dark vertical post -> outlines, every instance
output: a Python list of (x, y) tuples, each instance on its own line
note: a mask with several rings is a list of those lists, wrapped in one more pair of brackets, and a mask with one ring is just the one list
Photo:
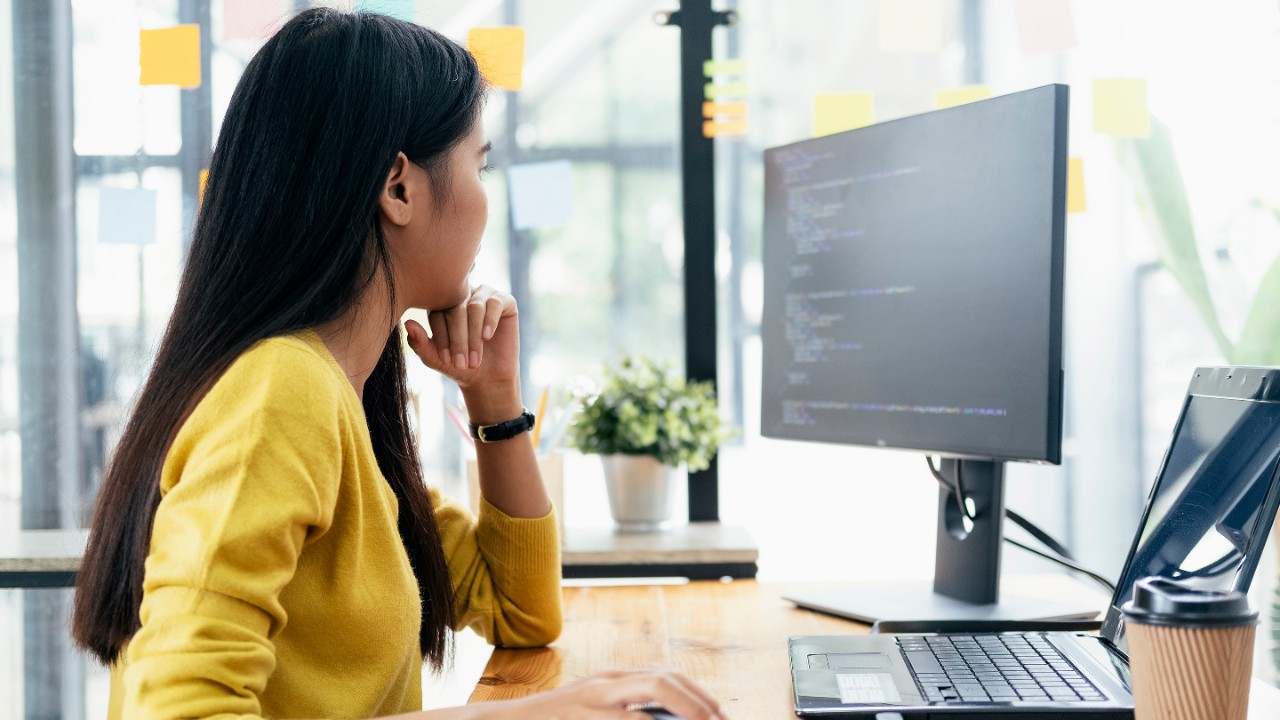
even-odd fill
[[(180, 0), (178, 10), (179, 22), (183, 24), (195, 23), (199, 25), (200, 53), (202, 80), (198, 88), (180, 90), (180, 123), (182, 142), (179, 158), (183, 204), (184, 231), (183, 240), (184, 256), (190, 242), (199, 201), (199, 177), (201, 170), (207, 168), (211, 154), (212, 132), (211, 58), (212, 48), (210, 0)], [(139, 337), (140, 347), (150, 347), (147, 337)], [(144, 313), (146, 308), (141, 308), (139, 313)]]
[[(76, 297), (75, 186), (73, 149), (72, 34), (70, 0), (44, 2), (14, 2), (12, 6), (13, 21), (18, 283), (18, 361), (19, 409), (22, 456), (22, 527), (30, 529), (59, 528), (77, 517), (80, 454), (79, 437), (80, 384)], [(77, 683), (66, 673), (75, 661), (64, 628), (65, 591), (26, 591), (24, 598), (24, 716), (29, 719), (82, 717), (84, 708), (74, 700)], [(36, 592), (55, 596), (48, 602)]]
[[(682, 0), (679, 11), (672, 13), (669, 22), (680, 27), (681, 151), (684, 246), (684, 298), (686, 374), (690, 380), (717, 382), (717, 300), (714, 165), (714, 142), (703, 135), (701, 106), (704, 100), (703, 62), (712, 59), (712, 32), (716, 25), (726, 23), (729, 14), (711, 10), (711, 0)], [(709, 469), (689, 475), (689, 520), (694, 521), (718, 521), (718, 462), (714, 457)]]

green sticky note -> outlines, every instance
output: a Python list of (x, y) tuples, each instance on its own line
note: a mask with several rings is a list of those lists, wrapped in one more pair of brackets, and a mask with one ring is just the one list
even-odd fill
[(195, 88), (201, 85), (200, 30), (198, 24), (187, 24), (162, 29), (140, 30), (140, 84), (145, 85), (176, 85), (183, 88)]
[(814, 106), (814, 136), (822, 136), (857, 128), (872, 124), (874, 99), (872, 93), (860, 92), (858, 93), (844, 93), (822, 94), (816, 96)]
[(737, 58), (732, 60), (708, 60), (703, 62), (703, 72), (705, 77), (712, 77), (718, 74), (735, 74), (740, 75), (745, 73), (746, 69), (746, 62)]
[(982, 85), (975, 85), (957, 88), (940, 90), (935, 92), (935, 107), (939, 109), (952, 107), (992, 97), (992, 92), (989, 87)]
[(1148, 138), (1151, 132), (1148, 102), (1147, 81), (1143, 79), (1097, 79), (1093, 84), (1094, 131), (1124, 138)]
[(704, 87), (704, 94), (706, 99), (711, 100), (718, 100), (728, 98), (741, 98), (746, 96), (748, 91), (746, 83), (738, 82), (725, 84), (707, 83)]

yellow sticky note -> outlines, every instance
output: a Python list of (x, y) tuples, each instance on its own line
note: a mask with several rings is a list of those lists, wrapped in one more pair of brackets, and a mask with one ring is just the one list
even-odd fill
[(1150, 116), (1148, 104), (1147, 81), (1142, 79), (1097, 79), (1093, 85), (1094, 121), (1094, 132), (1129, 138), (1145, 138), (1150, 136)]
[(709, 77), (719, 74), (744, 74), (746, 70), (746, 65), (745, 61), (738, 59), (732, 60), (708, 60), (703, 62), (703, 72), (704, 76)]
[(992, 92), (989, 87), (982, 85), (975, 85), (935, 91), (935, 106), (940, 109), (956, 106), (992, 97)]
[(873, 121), (873, 93), (846, 93), (820, 94), (815, 97), (814, 110), (814, 136), (822, 136), (870, 125)]
[(468, 49), (475, 57), (485, 78), (494, 86), (509, 90), (519, 90), (522, 86), (522, 75), (525, 51), (525, 31), (522, 27), (503, 26), (473, 28), (468, 32), (467, 45)]
[(200, 170), (199, 174), (198, 193), (198, 204), (202, 204), (208, 178), (208, 168)]
[(141, 85), (176, 85), (183, 88), (195, 88), (201, 86), (200, 36), (198, 24), (187, 24), (162, 29), (140, 30), (140, 62), (141, 68), (140, 81)]
[(1086, 210), (1085, 191), (1083, 176), (1083, 167), (1082, 158), (1069, 158), (1067, 180), (1067, 213), (1083, 212)]
[(878, 7), (878, 43), (881, 50), (895, 52), (939, 52), (943, 45), (943, 27), (944, 9), (942, 0), (880, 0)]

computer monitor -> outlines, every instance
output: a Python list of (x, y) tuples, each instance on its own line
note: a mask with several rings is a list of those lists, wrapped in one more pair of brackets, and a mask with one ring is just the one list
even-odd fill
[(801, 604), (859, 619), (999, 618), (1074, 615), (1035, 603), (1024, 607), (998, 602), (1005, 461), (1058, 464), (1061, 458), (1063, 257), (1067, 163), (1068, 87), (1050, 85), (765, 150), (762, 434), (767, 437), (909, 450), (942, 457), (942, 474), (949, 483), (961, 482), (975, 517), (968, 522), (954, 493), (944, 487), (939, 492), (937, 555), (932, 593), (909, 588), (880, 600), (859, 590), (845, 603), (839, 595)]

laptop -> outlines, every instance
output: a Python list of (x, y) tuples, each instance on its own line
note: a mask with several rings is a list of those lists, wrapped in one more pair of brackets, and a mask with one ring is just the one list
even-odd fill
[(956, 718), (1008, 713), (1036, 717), (1106, 718), (1133, 717), (1124, 622), (1119, 607), (1130, 599), (1135, 581), (1147, 576), (1161, 576), (1199, 588), (1247, 591), (1270, 530), (1280, 497), (1280, 368), (1215, 367), (1197, 368), (1117, 585), (1099, 633), (1038, 629), (1015, 632), (955, 632), (793, 637), (789, 639), (796, 714), (802, 716)]

